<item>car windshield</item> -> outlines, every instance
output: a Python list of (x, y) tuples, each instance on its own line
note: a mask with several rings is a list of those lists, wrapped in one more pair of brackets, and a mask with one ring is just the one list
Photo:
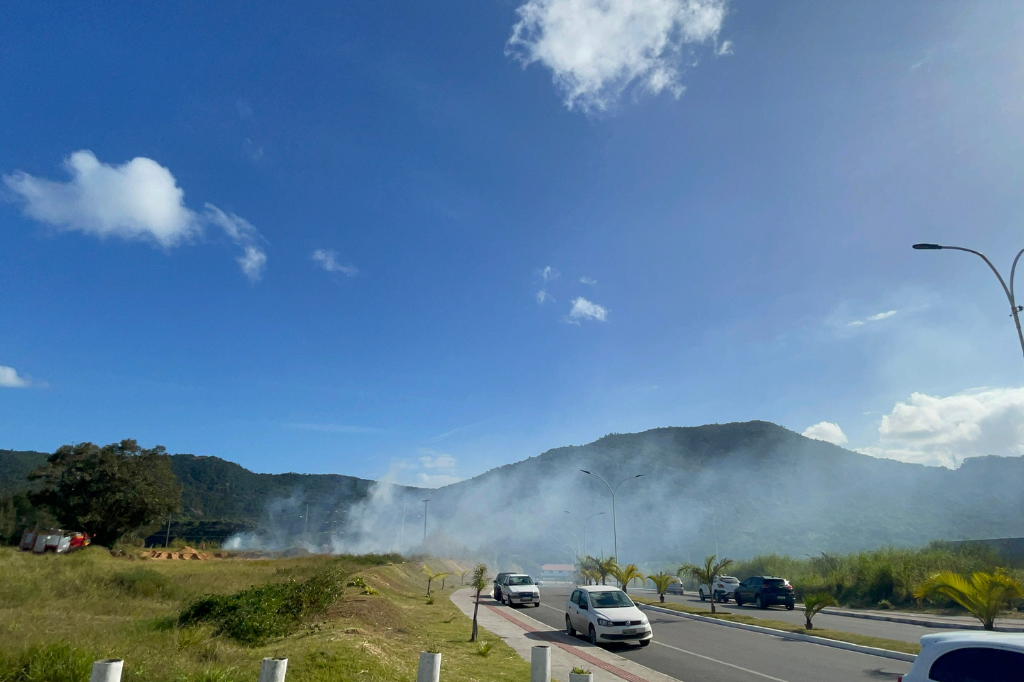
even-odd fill
[(775, 586), (781, 586), (785, 584), (785, 582), (783, 579), (775, 578), (768, 578), (764, 580), (764, 585)]
[(508, 585), (516, 586), (517, 585), (533, 585), (534, 583), (530, 576), (512, 576), (508, 578)]
[(599, 591), (590, 593), (591, 600), (596, 608), (622, 608), (635, 606), (629, 598), (624, 592), (616, 590), (614, 591)]

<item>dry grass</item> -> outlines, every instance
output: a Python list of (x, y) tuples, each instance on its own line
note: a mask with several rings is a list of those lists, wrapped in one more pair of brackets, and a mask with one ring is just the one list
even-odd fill
[[(499, 639), (489, 657), (480, 657), (477, 646), (468, 642), (471, 623), (447, 598), (454, 588), (438, 591), (435, 605), (424, 604), (425, 582), (418, 563), (397, 563), (354, 557), (313, 557), (272, 560), (229, 560), (196, 562), (134, 561), (113, 557), (99, 547), (66, 556), (38, 556), (0, 548), (0, 682), (86, 682), (80, 661), (106, 657), (125, 658), (125, 682), (247, 682), (257, 679), (260, 660), (267, 655), (289, 657), (288, 682), (415, 680), (418, 652), (435, 646), (442, 654), (445, 680), (466, 681), (524, 678), (529, 666)], [(344, 598), (323, 616), (304, 622), (298, 632), (260, 647), (248, 648), (216, 635), (210, 627), (178, 629), (175, 619), (184, 605), (203, 594), (228, 594), (257, 585), (294, 579), (300, 581), (329, 566), (351, 576), (360, 575), (379, 595), (361, 595), (361, 588), (346, 588)], [(448, 570), (442, 562), (430, 562), (436, 570)]]

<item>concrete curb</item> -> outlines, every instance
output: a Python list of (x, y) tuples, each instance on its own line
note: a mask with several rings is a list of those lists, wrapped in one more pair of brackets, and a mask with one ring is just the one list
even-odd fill
[[(913, 617), (854, 611), (842, 609), (833, 609), (827, 608), (819, 612), (828, 615), (892, 622), (903, 624), (916, 625), (922, 627), (956, 630), (976, 630), (980, 631), (984, 629), (981, 624), (921, 619)], [(994, 630), (999, 632), (1018, 633), (1024, 632), (1024, 626), (1012, 627), (996, 625)], [(802, 610), (801, 605), (796, 605), (797, 610)]]
[(765, 627), (733, 622), (720, 619), (697, 615), (645, 604), (638, 604), (642, 608), (667, 614), (744, 630), (775, 636), (782, 638), (805, 642), (906, 662), (912, 662), (916, 661), (916, 655), (850, 643), (818, 637), (789, 632)]

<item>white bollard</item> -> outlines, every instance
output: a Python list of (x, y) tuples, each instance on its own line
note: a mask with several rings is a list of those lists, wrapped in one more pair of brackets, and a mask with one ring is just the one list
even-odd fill
[(284, 682), (286, 674), (288, 658), (268, 658), (262, 660), (259, 678), (259, 682)]
[(540, 645), (532, 647), (531, 658), (531, 682), (550, 682), (551, 678), (551, 650), (549, 646), (545, 645)]
[(417, 676), (417, 682), (439, 682), (440, 677), (441, 659), (441, 653), (420, 652)]
[(91, 673), (90, 682), (120, 682), (123, 666), (123, 659), (102, 659), (94, 662)]

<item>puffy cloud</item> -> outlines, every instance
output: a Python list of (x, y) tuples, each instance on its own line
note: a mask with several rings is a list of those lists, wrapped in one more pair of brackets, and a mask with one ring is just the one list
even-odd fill
[(944, 397), (936, 397), (914, 392), (906, 402), (897, 402), (890, 413), (882, 417), (879, 427), (879, 440), (876, 445), (857, 450), (866, 454), (931, 465), (953, 466), (967, 457), (991, 454), (1007, 456), (1024, 455), (1024, 388), (984, 388)]
[(31, 384), (31, 380), (26, 377), (20, 376), (14, 368), (6, 366), (0, 366), (0, 387), (9, 388), (26, 388)]
[(554, 301), (553, 297), (550, 296), (547, 292), (543, 290), (539, 290), (536, 294), (536, 299), (538, 304), (543, 304), (548, 301)]
[[(605, 110), (633, 83), (654, 95), (666, 90), (678, 98), (685, 91), (679, 80), (685, 62), (695, 63), (692, 53), (693, 46), (716, 41), (726, 14), (726, 0), (529, 0), (517, 9), (519, 18), (506, 45), (506, 54), (519, 60), (525, 67), (537, 61), (549, 69), (567, 107), (586, 111)], [(727, 41), (717, 48), (720, 54), (729, 54), (732, 44)]]
[(868, 323), (884, 320), (897, 314), (897, 310), (891, 310), (885, 312), (879, 313), (860, 320), (856, 320), (848, 323), (850, 327), (862, 326)]
[(848, 439), (838, 424), (825, 421), (823, 421), (809, 427), (803, 431), (802, 435), (806, 437), (828, 442), (837, 445), (842, 445), (848, 442)]
[(556, 279), (561, 275), (560, 271), (555, 268), (551, 266), (547, 266), (541, 270), (541, 276), (542, 280), (547, 281), (552, 281)]
[(415, 480), (418, 487), (429, 488), (437, 488), (459, 482), (461, 478), (457, 476), (449, 474), (429, 474), (421, 472), (417, 475)]
[(328, 272), (337, 273), (341, 273), (351, 277), (355, 276), (358, 272), (357, 268), (351, 265), (343, 265), (337, 262), (337, 253), (332, 250), (317, 249), (312, 255), (312, 259), (323, 269)]
[(596, 285), (598, 280), (588, 277), (584, 276), (579, 279), (580, 283), (588, 285)]
[(572, 307), (567, 318), (570, 322), (578, 324), (580, 320), (587, 319), (591, 319), (604, 322), (607, 321), (608, 310), (604, 307), (598, 304), (592, 302), (582, 297), (578, 297), (572, 301)]
[(433, 468), (450, 469), (454, 467), (456, 462), (455, 458), (447, 454), (437, 454), (435, 455), (422, 455), (419, 459), (423, 467), (428, 468)]
[(76, 231), (102, 238), (111, 237), (150, 241), (164, 248), (174, 247), (201, 234), (206, 224), (219, 226), (233, 242), (243, 248), (243, 255), (237, 259), (244, 273), (253, 282), (260, 278), (266, 257), (258, 244), (262, 239), (255, 227), (235, 214), (226, 213), (212, 204), (206, 204), (204, 213), (198, 214), (184, 204), (184, 193), (169, 170), (152, 159), (138, 157), (118, 166), (102, 163), (90, 150), (73, 152), (63, 163), (71, 178), (65, 183), (35, 177), (19, 170), (3, 177), (4, 183), (24, 202), (25, 215), (63, 230)]

